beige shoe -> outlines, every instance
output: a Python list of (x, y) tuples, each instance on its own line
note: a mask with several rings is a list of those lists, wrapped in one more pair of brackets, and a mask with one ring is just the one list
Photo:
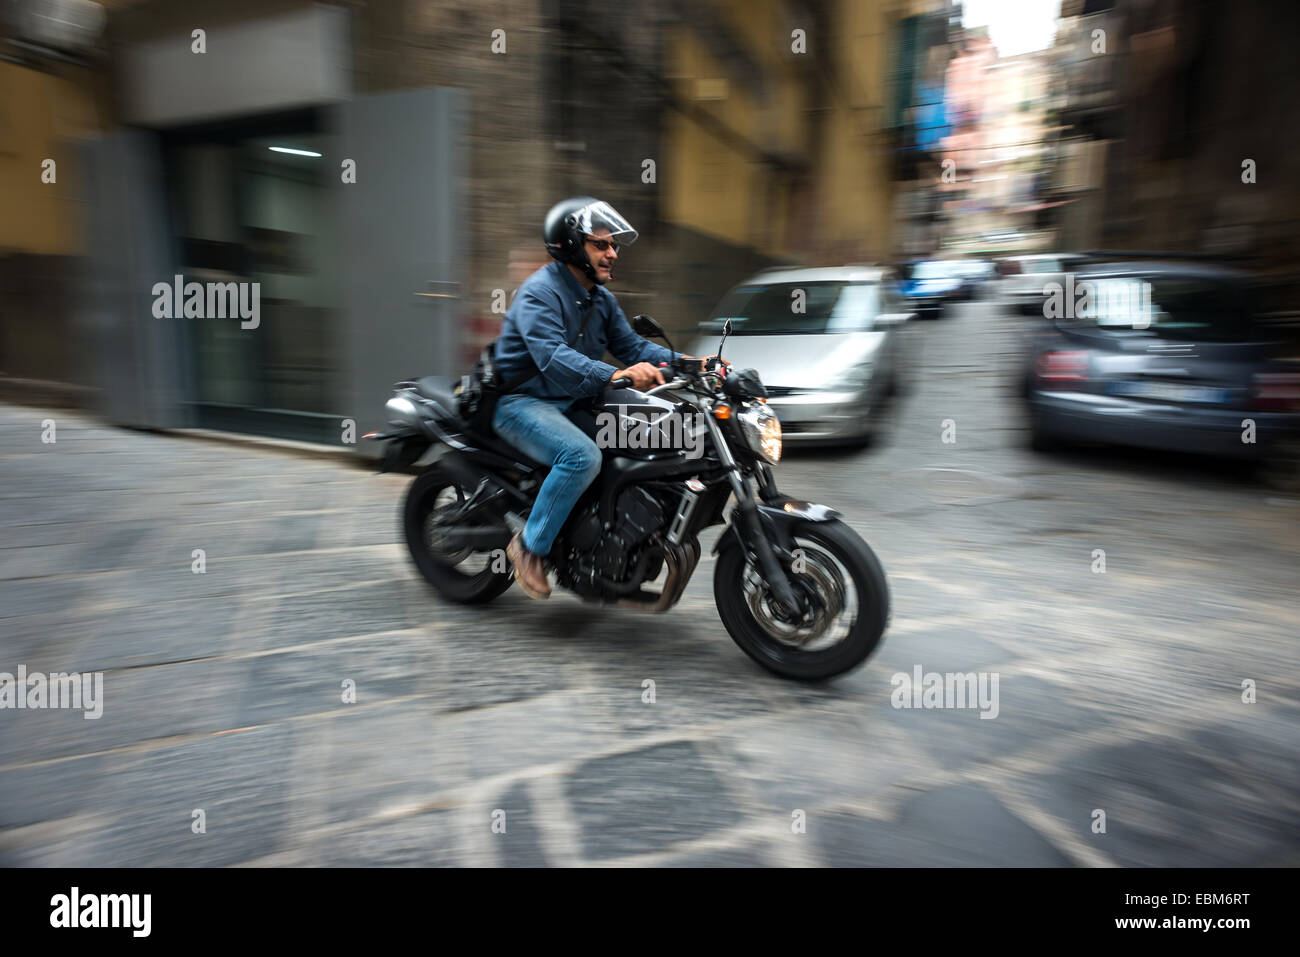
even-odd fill
[(507, 556), (514, 568), (516, 581), (528, 597), (541, 600), (549, 598), (551, 591), (544, 567), (542, 558), (528, 551), (522, 544), (521, 533), (517, 533), (510, 541), (507, 548)]

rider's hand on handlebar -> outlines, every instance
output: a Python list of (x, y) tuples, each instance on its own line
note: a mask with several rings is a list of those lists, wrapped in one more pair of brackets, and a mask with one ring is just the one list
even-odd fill
[(647, 362), (641, 362), (618, 371), (611, 377), (611, 381), (620, 377), (632, 379), (633, 387), (639, 390), (644, 391), (657, 385), (664, 384), (664, 378), (661, 370)]
[(725, 376), (725, 371), (730, 368), (730, 364), (715, 354), (707, 357), (698, 357), (682, 355), (678, 357), (676, 362), (682, 369), (697, 372), (711, 372), (719, 369)]

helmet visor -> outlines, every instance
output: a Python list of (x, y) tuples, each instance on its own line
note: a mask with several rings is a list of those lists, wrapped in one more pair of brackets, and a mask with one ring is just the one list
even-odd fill
[(582, 208), (576, 212), (578, 228), (586, 235), (592, 235), (604, 230), (608, 230), (609, 238), (623, 245), (631, 245), (639, 237), (637, 232), (611, 205), (599, 200)]

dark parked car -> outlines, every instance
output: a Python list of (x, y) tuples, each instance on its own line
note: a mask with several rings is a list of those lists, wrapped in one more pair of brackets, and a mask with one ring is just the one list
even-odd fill
[(933, 318), (938, 316), (948, 302), (969, 298), (970, 288), (965, 275), (964, 263), (960, 260), (926, 260), (906, 263), (899, 267), (898, 293), (909, 310), (922, 317)]
[(1033, 446), (1040, 449), (1071, 440), (1095, 441), (1263, 460), (1283, 475), (1294, 475), (1297, 440), (1300, 435), (1300, 355), (1293, 327), (1273, 321), (1261, 310), (1258, 290), (1249, 273), (1201, 263), (1166, 261), (1090, 263), (1079, 267), (1050, 317), (1030, 327), (1028, 356), (1022, 372)]

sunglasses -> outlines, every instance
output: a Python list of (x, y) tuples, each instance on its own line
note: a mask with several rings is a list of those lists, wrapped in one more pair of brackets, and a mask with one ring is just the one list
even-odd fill
[(604, 252), (611, 248), (617, 253), (620, 248), (620, 243), (614, 241), (587, 237), (586, 241), (595, 247), (599, 251)]

